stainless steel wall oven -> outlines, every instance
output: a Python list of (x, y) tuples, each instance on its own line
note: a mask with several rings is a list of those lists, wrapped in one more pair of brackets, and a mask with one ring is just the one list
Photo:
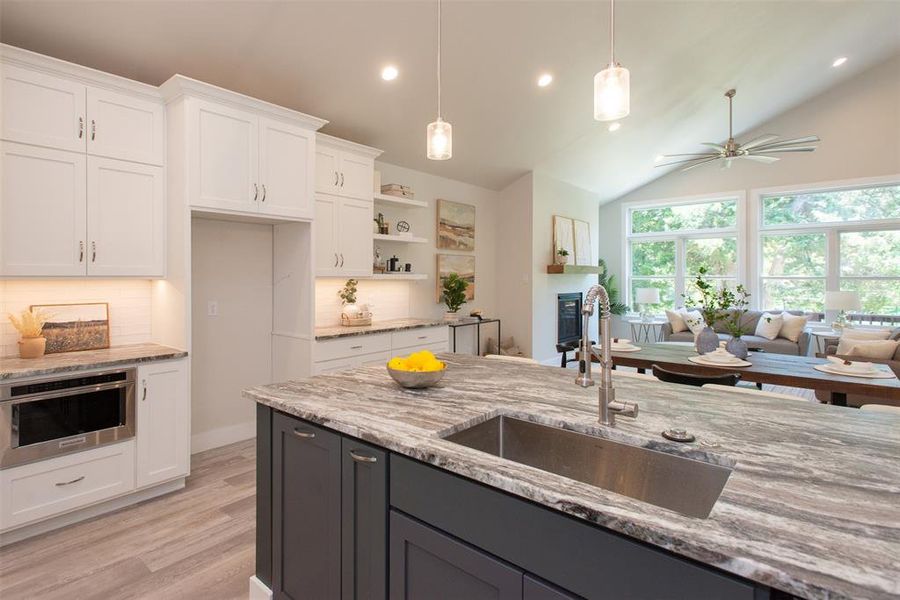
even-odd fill
[(0, 468), (5, 468), (130, 438), (135, 435), (135, 368), (92, 372), (53, 378), (0, 384)]

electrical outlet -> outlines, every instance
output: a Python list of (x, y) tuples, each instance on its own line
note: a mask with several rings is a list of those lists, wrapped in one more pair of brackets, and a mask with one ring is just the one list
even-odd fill
[(207, 312), (208, 316), (213, 317), (218, 316), (218, 303), (214, 300), (210, 300), (207, 304)]

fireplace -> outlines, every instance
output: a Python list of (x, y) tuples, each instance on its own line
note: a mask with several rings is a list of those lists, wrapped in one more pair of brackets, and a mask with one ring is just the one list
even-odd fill
[(581, 336), (582, 322), (582, 299), (583, 295), (580, 291), (576, 293), (570, 293), (558, 294), (558, 298), (557, 321), (558, 325), (557, 344), (576, 347)]

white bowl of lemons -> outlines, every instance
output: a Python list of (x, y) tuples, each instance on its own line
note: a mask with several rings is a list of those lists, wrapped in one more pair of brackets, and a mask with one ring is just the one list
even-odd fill
[(403, 357), (394, 357), (387, 364), (388, 373), (402, 388), (419, 389), (434, 386), (442, 379), (446, 370), (446, 364), (436, 358), (430, 351), (424, 350)]

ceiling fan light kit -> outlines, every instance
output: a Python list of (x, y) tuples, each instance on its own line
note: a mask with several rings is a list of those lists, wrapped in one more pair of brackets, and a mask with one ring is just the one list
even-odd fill
[(707, 163), (721, 160), (721, 168), (725, 169), (730, 167), (733, 160), (743, 158), (767, 164), (778, 161), (780, 157), (770, 156), (772, 154), (786, 152), (813, 152), (818, 147), (814, 145), (821, 140), (814, 135), (779, 141), (780, 136), (773, 134), (764, 134), (742, 144), (735, 141), (733, 134), (733, 99), (736, 94), (736, 89), (730, 89), (724, 94), (729, 103), (729, 136), (724, 145), (708, 142), (700, 144), (714, 149), (707, 152), (663, 155), (662, 159), (677, 159), (666, 162), (658, 161), (657, 167), (685, 164), (681, 171), (687, 171)]
[(426, 131), (426, 157), (431, 160), (449, 160), (452, 156), (452, 127), (450, 123), (443, 120), (441, 116), (441, 19), (441, 0), (438, 0), (437, 5), (438, 24), (437, 37), (437, 119), (428, 125)]
[(630, 112), (630, 75), (628, 70), (615, 61), (615, 40), (614, 35), (615, 25), (614, 0), (610, 0), (610, 65), (596, 74), (594, 78), (594, 119), (600, 121), (614, 121), (626, 117)]

